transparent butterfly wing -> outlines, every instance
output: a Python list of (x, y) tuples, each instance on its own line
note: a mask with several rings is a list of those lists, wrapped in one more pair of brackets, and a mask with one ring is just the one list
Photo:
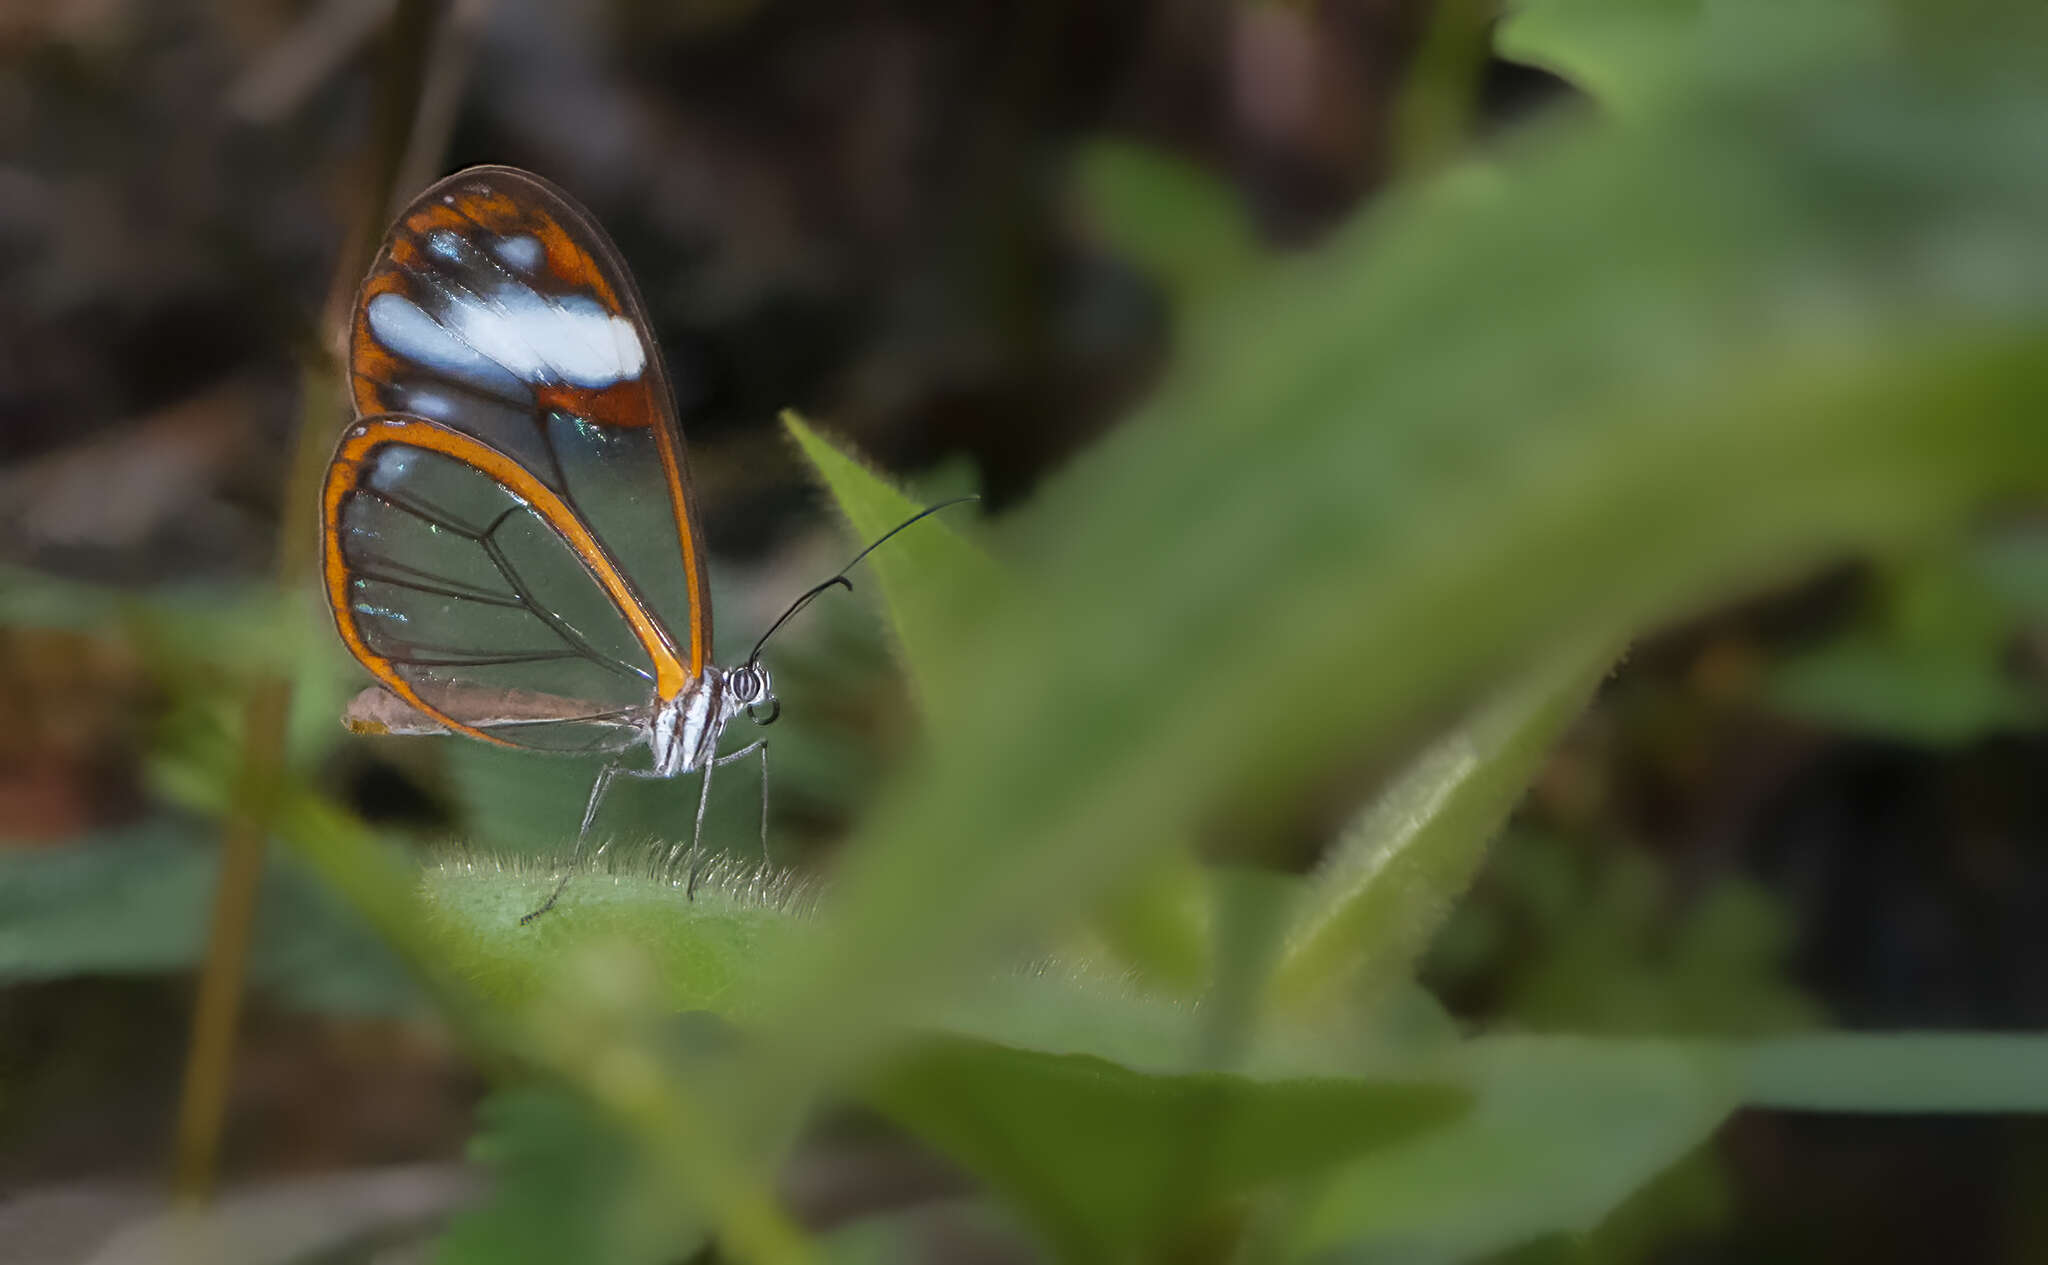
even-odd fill
[[(507, 744), (583, 751), (630, 745), (660, 702), (678, 697), (703, 673), (711, 635), (707, 583), (674, 401), (638, 294), (614, 246), (586, 212), (555, 187), (516, 169), (489, 167), (460, 172), (427, 189), (396, 220), (371, 267), (355, 305), (349, 340), (350, 376), (358, 416), (330, 464), (323, 506), (324, 580), (342, 639), (397, 700), (441, 726)], [(362, 727), (415, 728), (390, 716)]]

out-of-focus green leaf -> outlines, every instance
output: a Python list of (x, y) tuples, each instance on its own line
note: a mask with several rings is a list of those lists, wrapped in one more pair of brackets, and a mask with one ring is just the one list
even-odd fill
[(1536, 1030), (1622, 1036), (1742, 1036), (1802, 1030), (1822, 1021), (1818, 1008), (1785, 978), (1793, 931), (1791, 916), (1754, 883), (1733, 875), (1674, 891), (1674, 877), (1637, 850), (1596, 847), (1532, 831), (1511, 831), (1497, 849), (1481, 889), (1457, 911), (1438, 944), (1429, 977), (1457, 987), (1460, 977), (1481, 954), (1488, 960), (1488, 988), (1504, 1021)]
[(1890, 1113), (2048, 1113), (2048, 1033), (1826, 1033), (1772, 1038), (1733, 1048), (1744, 1101), (1755, 1106), (1789, 1110)]
[(1282, 1005), (1302, 1004), (1343, 985), (1384, 987), (1404, 977), (1434, 931), (1470, 882), (1487, 844), (1525, 790), (1556, 739), (1578, 714), (1612, 658), (1604, 653), (1580, 657), (1523, 681), (1431, 745), (1396, 778), (1346, 832), (1311, 883), (1271, 983), (1274, 998)]
[[(300, 595), (282, 595), (254, 585), (183, 584), (141, 589), (119, 588), (51, 577), (19, 567), (0, 567), (0, 625), (63, 629), (128, 638), (153, 651), (161, 660), (228, 670), (242, 675), (257, 671), (295, 672), (315, 636), (333, 637), (317, 627)], [(340, 661), (338, 646), (328, 663)]]
[(1514, 0), (1494, 33), (1496, 49), (1503, 58), (1544, 68), (1574, 82), (1599, 101), (1626, 115), (1637, 115), (1682, 98), (1705, 83), (1735, 80), (1751, 85), (1782, 81), (1801, 65), (1829, 65), (1879, 52), (1899, 34), (1899, 7), (1876, 0)]
[[(861, 564), (877, 574), (907, 671), (921, 705), (941, 730), (952, 713), (952, 701), (938, 686), (927, 668), (967, 624), (966, 614), (986, 605), (1003, 581), (993, 562), (939, 515), (914, 525), (878, 549)], [(833, 496), (861, 545), (874, 541), (924, 508), (826, 441), (793, 412), (785, 412), (782, 421)]]
[(304, 765), (315, 763), (341, 740), (340, 714), (344, 702), (364, 676), (343, 651), (317, 598), (305, 593), (280, 595), (252, 585), (183, 584), (131, 589), (64, 580), (17, 567), (0, 567), (0, 625), (67, 630), (117, 640), (138, 650), (165, 693), (175, 701), (196, 697), (233, 703), (257, 674), (273, 673), (291, 678), (294, 692), (288, 749)]
[(678, 1259), (678, 1249), (687, 1247), (672, 1234), (641, 1235), (636, 1224), (634, 1183), (644, 1179), (633, 1164), (630, 1139), (575, 1098), (559, 1091), (526, 1089), (500, 1092), (482, 1103), (480, 1131), (470, 1146), (471, 1158), (491, 1172), (494, 1188), (486, 1203), (458, 1217), (440, 1241), (436, 1258), (440, 1265), (557, 1265), (568, 1260), (653, 1265)]
[(1269, 1182), (1314, 1171), (1443, 1125), (1462, 1110), (1466, 1096), (1453, 1085), (1360, 1079), (1256, 1081), (1223, 1074), (1148, 1075), (1095, 1058), (1051, 1055), (970, 1041), (926, 1041), (890, 1064), (872, 1091), (878, 1106), (1024, 1205), (1070, 1260), (1127, 1260), (1144, 1243), (1168, 1239), (1214, 1209), (1217, 1199), (1240, 1196)]
[[(695, 897), (686, 894), (688, 860), (662, 848), (586, 861), (554, 912), (522, 927), (517, 918), (544, 898), (555, 877), (547, 865), (519, 858), (450, 853), (425, 872), (415, 927), (421, 951), (458, 964), (467, 985), (495, 1005), (514, 1008), (534, 1003), (549, 988), (557, 963), (614, 943), (631, 943), (647, 955), (664, 1012), (702, 1010), (743, 1026), (795, 945), (818, 934), (814, 894), (785, 875), (719, 860), (699, 874)], [(970, 994), (923, 1010), (915, 1019), (921, 1032), (1061, 1056), (1087, 1056), (1142, 1072), (1226, 1071), (1203, 1052), (1201, 1008), (1137, 987), (1119, 974), (1043, 962), (1033, 969), (998, 969)], [(1229, 1066), (1258, 1077), (1331, 1077), (1356, 1072), (1368, 1058), (1410, 1060), (1449, 1036), (1426, 1025), (1358, 1029), (1346, 1019), (1317, 1023), (1300, 1019), (1266, 1026)]]
[(984, 1199), (931, 1201), (862, 1218), (837, 1228), (820, 1240), (819, 1246), (826, 1265), (951, 1265), (964, 1259), (1030, 1259), (1031, 1238), (1014, 1221)]
[(1480, 107), (1479, 84), (1490, 53), (1491, 33), (1498, 16), (1499, 0), (1444, 0), (1433, 6), (1426, 28), (1408, 64), (1401, 88), (1394, 102), (1388, 124), (1391, 168), (1398, 178), (1415, 178), (1437, 169), (1463, 149), (1470, 138), (1473, 118)]
[[(736, 1252), (769, 1262), (807, 1259), (803, 1238), (775, 1206), (766, 1183), (767, 1168), (786, 1135), (770, 1126), (741, 1130), (722, 1114), (722, 1104), (739, 1098), (709, 1089), (681, 1068), (667, 1002), (642, 966), (646, 955), (605, 933), (567, 957), (528, 955), (529, 986), (519, 998), (481, 988), (495, 963), (465, 934), (446, 935), (433, 903), (420, 891), (417, 869), (397, 850), (287, 776), (270, 788), (276, 832), (298, 857), (367, 920), (430, 989), (445, 1016), (484, 1053), (501, 1065), (539, 1069), (574, 1090), (631, 1142), (639, 1197), (624, 1205), (633, 1212), (629, 1241), (653, 1252), (694, 1240), (699, 1224), (711, 1223)], [(182, 742), (161, 756), (154, 772), (159, 788), (188, 804), (219, 812), (235, 774), (237, 750), (227, 728), (194, 723)], [(482, 911), (497, 922), (518, 925), (511, 908), (533, 894), (506, 891)]]
[(1951, 525), (1985, 503), (2048, 488), (2048, 238), (2048, 95), (1879, 75), (1826, 78), (1760, 102), (1659, 115), (1658, 124), (1560, 140), (1502, 162), (1485, 185), (1453, 180), (1394, 199), (1311, 257), (1288, 261), (1189, 336), (1185, 357), (1148, 407), (1044, 493), (1016, 528), (1017, 574), (978, 623), (919, 661), (955, 719), (847, 849), (828, 922), (774, 998), (778, 1098), (880, 1051), (897, 1019), (935, 990), (962, 987), (1048, 910), (1090, 901), (1147, 857), (1223, 816), (1248, 822), (1418, 721), (1425, 709), (1567, 645), (1613, 644), (1643, 626), (1862, 547), (1882, 549)]
[[(269, 857), (256, 922), (256, 947), (251, 966), (252, 982), (300, 1008), (347, 1014), (409, 1012), (419, 1006), (420, 994), (393, 952), (372, 933), (361, 918), (324, 885), (319, 884), (295, 856), (283, 853)], [(211, 891), (203, 910), (212, 916)]]
[(243, 667), (281, 667), (285, 661), (278, 656), (291, 602), (259, 587), (194, 584), (148, 589), (124, 589), (57, 578), (19, 567), (0, 567), (0, 624), (25, 627), (58, 628), (104, 634), (143, 625), (152, 629), (167, 652), (193, 661)]
[(1737, 1102), (1729, 1069), (1711, 1054), (1673, 1043), (1624, 1043), (1555, 1038), (1497, 1038), (1478, 1042), (1467, 1052), (1480, 1096), (1468, 1117), (1432, 1134), (1373, 1153), (1347, 1166), (1311, 1199), (1293, 1247), (1303, 1257), (1339, 1249), (1359, 1258), (1425, 1262), (1465, 1260), (1552, 1233), (1588, 1231), (1648, 1180), (1705, 1140)]
[[(1050, 968), (998, 976), (962, 1003), (922, 1017), (923, 1036), (881, 1069), (863, 1093), (870, 1101), (1052, 1221), (1075, 1253), (1098, 1255), (1128, 1249), (1214, 1199), (1451, 1120), (1467, 1101), (1465, 1091), (1447, 1075), (1411, 1071), (1414, 1055), (1373, 1037), (1285, 1028), (1268, 1031), (1229, 1069), (1200, 1063), (1202, 1015), (1192, 1007), (1147, 996), (1114, 979)], [(469, 984), (499, 1006), (519, 1009), (544, 996), (558, 964), (617, 939), (649, 952), (664, 1009), (706, 1012), (744, 1026), (793, 939), (816, 932), (798, 896), (730, 867), (708, 875), (692, 901), (679, 890), (682, 869), (663, 870), (664, 859), (578, 876), (574, 899), (528, 927), (516, 917), (545, 893), (545, 872), (519, 877), (505, 861), (450, 859), (428, 876), (429, 934), (447, 938)]]
[(2031, 522), (1989, 535), (1972, 550), (1968, 564), (1970, 573), (2003, 601), (2028, 620), (2048, 620), (2048, 523)]
[[(965, 615), (992, 598), (1004, 579), (995, 563), (942, 522), (920, 522), (876, 552), (868, 564), (879, 569), (892, 626), (931, 723), (933, 740), (945, 742), (954, 718), (933, 710), (935, 694), (919, 655), (935, 654), (971, 627)], [(1191, 860), (1181, 851), (1163, 851), (1151, 866), (1103, 901), (1095, 926), (1104, 945), (1150, 976), (1191, 986), (1209, 966), (1202, 926), (1207, 912), (1198, 901), (1207, 890)], [(792, 413), (783, 418), (851, 525), (872, 539), (917, 511), (917, 506), (854, 457), (826, 442)], [(931, 533), (925, 540), (906, 539), (915, 533)]]
[(1126, 964), (1147, 982), (1190, 996), (1212, 980), (1216, 963), (1210, 935), (1215, 895), (1213, 870), (1206, 871), (1185, 848), (1168, 850), (1149, 860), (1124, 884), (1111, 888), (1088, 925), (1074, 938), (1075, 955), (1086, 960), (1109, 956)]
[(1770, 688), (1773, 701), (1784, 710), (1842, 730), (1940, 746), (1968, 743), (1990, 734), (2036, 727), (2048, 716), (2048, 703), (2010, 677), (1995, 656), (1949, 654), (1932, 647), (1903, 645), (1882, 636), (1852, 636), (1774, 667)]
[(2048, 1034), (1853, 1034), (1831, 1033), (1743, 1042), (1631, 1041), (1552, 1037), (1489, 1038), (1474, 1043), (1464, 1052), (1480, 1096), (1470, 1115), (1446, 1128), (1352, 1163), (1313, 1200), (1296, 1247), (1309, 1253), (1342, 1246), (1356, 1255), (1420, 1261), (1461, 1260), (1548, 1234), (1589, 1231), (1641, 1185), (1704, 1140), (1736, 1104), (1778, 1109), (1869, 1112), (2048, 1111)]
[[(218, 857), (215, 828), (188, 818), (162, 817), (62, 846), (0, 849), (0, 979), (35, 979), (82, 975), (185, 971), (198, 962), (212, 909)], [(291, 1005), (330, 1013), (386, 1013), (410, 1009), (417, 997), (389, 952), (288, 858), (270, 864), (260, 894), (250, 970), (255, 987)]]
[(1881, 574), (1875, 602), (1862, 619), (1834, 641), (1774, 665), (1767, 683), (1769, 698), (1786, 711), (1846, 730), (1947, 746), (2048, 721), (2048, 698), (2018, 681), (2007, 664), (2022, 626), (2022, 613), (1957, 550), (1941, 550), (1894, 561)]
[(58, 847), (0, 849), (0, 978), (25, 979), (81, 974), (167, 971), (187, 968), (197, 959), (216, 873), (216, 856), (206, 846), (206, 828), (192, 821), (163, 821), (106, 833), (93, 839)]
[(1522, 0), (1512, 5), (1495, 30), (1495, 49), (1501, 57), (1549, 70), (1575, 83), (1599, 101), (1627, 111), (1638, 110), (1671, 88), (1671, 81), (1681, 70), (1681, 43), (1700, 24), (1701, 0)]
[(1251, 223), (1235, 191), (1217, 177), (1194, 163), (1151, 148), (1122, 141), (1100, 140), (1083, 148), (1075, 160), (1078, 195), (1111, 248), (1139, 264), (1184, 304), (1218, 292), (1249, 270), (1261, 255)]

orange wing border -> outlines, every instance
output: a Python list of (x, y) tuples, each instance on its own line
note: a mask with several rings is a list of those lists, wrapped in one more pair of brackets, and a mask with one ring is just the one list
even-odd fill
[(385, 415), (353, 423), (345, 432), (328, 467), (321, 495), (322, 583), (338, 631), (349, 651), (388, 689), (409, 704), (454, 731), (501, 746), (519, 746), (455, 718), (428, 702), (388, 659), (369, 647), (356, 618), (348, 590), (353, 574), (342, 546), (340, 518), (349, 495), (360, 487), (371, 455), (382, 446), (401, 445), (441, 454), (483, 474), (525, 502), (567, 545), (614, 603), (655, 669), (655, 694), (664, 701), (678, 697), (699, 674), (680, 658), (666, 629), (641, 604), (630, 585), (593, 533), (562, 497), (510, 457), (466, 433), (426, 419)]

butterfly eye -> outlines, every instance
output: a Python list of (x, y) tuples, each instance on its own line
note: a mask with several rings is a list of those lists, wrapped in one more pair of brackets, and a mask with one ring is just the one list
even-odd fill
[(753, 665), (746, 665), (734, 670), (728, 677), (728, 686), (739, 703), (752, 704), (760, 699), (763, 686), (760, 672)]
[[(728, 687), (737, 703), (745, 706), (749, 714), (759, 725), (773, 724), (780, 714), (780, 703), (773, 695), (766, 669), (751, 662), (731, 671), (727, 679)], [(765, 705), (771, 709), (765, 718), (757, 708)]]

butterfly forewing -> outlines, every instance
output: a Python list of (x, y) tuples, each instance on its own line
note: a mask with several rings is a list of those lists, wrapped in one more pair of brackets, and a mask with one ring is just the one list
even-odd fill
[(356, 300), (348, 353), (357, 421), (336, 450), (323, 495), (324, 576), (342, 638), (392, 695), (391, 703), (357, 700), (348, 719), (363, 730), (412, 731), (438, 724), (495, 741), (561, 750), (612, 749), (635, 742), (658, 703), (679, 697), (703, 672), (709, 641), (708, 593), (672, 395), (638, 295), (610, 240), (567, 196), (526, 172), (478, 167), (438, 182), (399, 215)]
[[(504, 168), (474, 168), (436, 183), (402, 212), (375, 261), (357, 302), (349, 349), (356, 407), (360, 415), (401, 414), (438, 423), (487, 444), (560, 498), (629, 585), (631, 598), (669, 638), (680, 679), (660, 679), (657, 685), (668, 695), (701, 673), (709, 650), (709, 597), (672, 397), (644, 307), (611, 241), (567, 196), (532, 175)], [(654, 656), (657, 678), (679, 677)], [(543, 605), (556, 601), (552, 592), (535, 593)]]

